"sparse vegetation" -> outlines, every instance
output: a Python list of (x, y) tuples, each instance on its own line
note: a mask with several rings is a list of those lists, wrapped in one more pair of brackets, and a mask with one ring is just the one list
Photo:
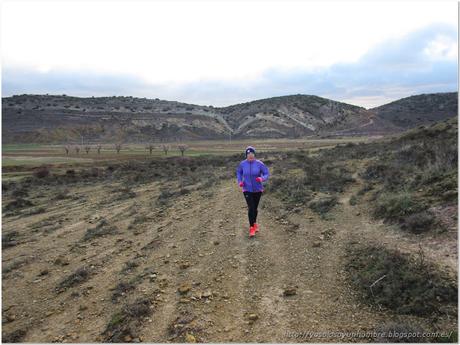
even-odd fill
[(70, 275), (60, 282), (56, 288), (56, 290), (58, 293), (62, 292), (71, 287), (73, 287), (82, 283), (86, 281), (90, 278), (91, 273), (90, 269), (85, 266), (78, 269)]
[(112, 297), (111, 297), (113, 302), (117, 302), (119, 298), (123, 296), (130, 291), (134, 290), (136, 286), (133, 283), (129, 282), (120, 282), (113, 290)]
[[(310, 150), (309, 142), (260, 142), (258, 156), (272, 171), (261, 204), (261, 230), (253, 243), (241, 248), (247, 228), (245, 203), (235, 180), (235, 168), (243, 158), (241, 154), (210, 155), (195, 146), (182, 156), (174, 149), (166, 155), (149, 155), (145, 144), (126, 147), (118, 156), (108, 140), (103, 154), (75, 157), (73, 147), (65, 161), (50, 165), (48, 160), (27, 167), (9, 166), (8, 179), (2, 182), (4, 209), (11, 208), (5, 219), (3, 236), (4, 319), (4, 337), (27, 323), (34, 335), (23, 339), (30, 341), (39, 333), (55, 342), (84, 341), (75, 330), (82, 326), (86, 337), (98, 342), (147, 342), (153, 340), (199, 342), (225, 341), (238, 334), (244, 335), (235, 341), (247, 341), (245, 333), (238, 331), (242, 321), (256, 326), (258, 339), (266, 341), (269, 334), (280, 335), (275, 328), (266, 329), (268, 317), (278, 324), (295, 322), (298, 310), (308, 310), (322, 323), (330, 315), (336, 315), (344, 330), (351, 330), (357, 325), (380, 325), (386, 329), (398, 329), (387, 323), (397, 312), (402, 321), (411, 314), (410, 322), (397, 322), (401, 330), (416, 330), (415, 318), (424, 330), (449, 330), (456, 321), (456, 270), (449, 270), (455, 259), (456, 165), (452, 160), (452, 148), (432, 147), (419, 143), (451, 140), (444, 130), (455, 131), (453, 126), (428, 134), (413, 133), (403, 144), (387, 139), (369, 144), (347, 144), (325, 141), (337, 147)], [(260, 307), (264, 299), (254, 298), (247, 304), (247, 289), (255, 296), (264, 296), (268, 286), (283, 299), (294, 298), (298, 304), (288, 314)], [(32, 170), (45, 162), (52, 172), (46, 176), (34, 177)], [(138, 103), (118, 113), (142, 112), (145, 104)], [(370, 305), (363, 314), (356, 298), (361, 298)], [(52, 324), (63, 325), (41, 333), (36, 327), (47, 327)], [(419, 241), (428, 256), (414, 252)], [(154, 114), (165, 105), (158, 102), (149, 114)], [(216, 150), (227, 150), (226, 144), (216, 143)], [(447, 231), (437, 233), (439, 219)], [(114, 103), (100, 104), (105, 110), (114, 108)], [(85, 141), (94, 142), (88, 133), (82, 131)], [(55, 153), (64, 156), (63, 147), (58, 145)], [(360, 241), (347, 248), (347, 239)], [(98, 104), (93, 104), (87, 111), (94, 113)], [(349, 280), (345, 286), (341, 277), (345, 273)], [(430, 150), (429, 158), (422, 155), (425, 149)], [(405, 233), (388, 223), (397, 223)], [(34, 146), (30, 150), (43, 150), (47, 148)], [(233, 317), (238, 310), (243, 310), (238, 318)], [(299, 101), (298, 107), (308, 107)], [(350, 287), (358, 289), (358, 296)]]
[(19, 197), (14, 200), (10, 202), (4, 207), (4, 211), (15, 211), (19, 209), (21, 209), (35, 205), (30, 201), (30, 200)]
[(404, 219), (404, 217), (417, 213), (425, 209), (427, 207), (414, 199), (413, 195), (407, 192), (402, 192), (397, 194), (387, 193), (380, 195), (376, 203), (374, 211), (374, 216), (377, 218), (381, 218), (392, 221), (400, 221)]
[(126, 305), (120, 310), (113, 314), (103, 333), (105, 342), (130, 342), (136, 338), (137, 329), (142, 323), (143, 317), (149, 316), (153, 311), (152, 307), (153, 305), (149, 299), (143, 298), (138, 298), (132, 303)]
[(107, 235), (112, 235), (118, 233), (118, 230), (116, 226), (111, 225), (104, 219), (102, 219), (97, 225), (96, 227), (88, 229), (85, 234), (83, 238), (83, 241), (89, 241), (94, 239), (100, 237)]
[(2, 248), (3, 250), (7, 248), (16, 246), (18, 243), (18, 239), (19, 233), (16, 231), (10, 231), (12, 232), (4, 233), (2, 235)]

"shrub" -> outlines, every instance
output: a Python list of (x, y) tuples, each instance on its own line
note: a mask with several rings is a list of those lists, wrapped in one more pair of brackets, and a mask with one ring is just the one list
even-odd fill
[(353, 206), (357, 204), (358, 200), (358, 199), (357, 195), (352, 195), (349, 200), (349, 204)]
[(435, 221), (434, 216), (427, 211), (422, 211), (424, 212), (419, 212), (408, 216), (408, 217), (404, 218), (403, 222), (400, 227), (404, 230), (407, 230), (413, 233), (422, 233), (428, 231), (433, 228), (436, 222)]
[(67, 289), (68, 288), (82, 283), (89, 279), (90, 275), (90, 271), (89, 269), (85, 267), (81, 267), (76, 271), (60, 282), (56, 289), (57, 292), (61, 292)]
[(96, 227), (88, 229), (85, 234), (83, 238), (83, 241), (88, 241), (98, 237), (101, 237), (110, 234), (115, 234), (119, 231), (118, 230), (115, 226), (109, 225), (107, 221), (103, 218)]
[(46, 167), (41, 167), (36, 169), (33, 174), (35, 177), (39, 178), (43, 178), (49, 176), (50, 172), (48, 168), (48, 167), (44, 166)]
[(12, 211), (23, 208), (33, 206), (34, 204), (30, 201), (29, 200), (18, 197), (17, 199), (12, 201), (7, 204), (4, 208), (5, 211)]
[(135, 285), (133, 283), (129, 282), (120, 282), (116, 287), (112, 289), (114, 291), (111, 298), (113, 302), (117, 302), (118, 298), (130, 291), (134, 290), (135, 289)]
[(149, 315), (153, 312), (151, 308), (152, 304), (149, 299), (139, 298), (132, 303), (127, 305), (126, 305), (119, 311), (113, 314), (106, 328), (103, 333), (105, 337), (105, 342), (126, 342), (125, 337), (129, 336), (134, 339), (135, 328), (140, 324), (140, 319)]
[(393, 221), (401, 221), (403, 217), (419, 212), (426, 208), (426, 207), (416, 201), (410, 193), (406, 192), (404, 192), (397, 194), (393, 194), (389, 193), (381, 194), (376, 201), (376, 205), (373, 212), (373, 216), (376, 218), (382, 218), (386, 220)]
[(324, 214), (330, 211), (338, 202), (338, 198), (336, 196), (333, 196), (329, 197), (324, 197), (318, 200), (317, 200), (310, 202), (309, 207), (310, 208), (314, 211), (320, 214)]
[(311, 192), (306, 183), (306, 179), (302, 177), (292, 176), (294, 177), (279, 177), (273, 178), (269, 187), (271, 191), (272, 189), (280, 198), (280, 199), (291, 204), (305, 204), (312, 199)]
[(407, 254), (403, 254), (395, 250), (390, 250), (380, 245), (372, 245), (347, 246), (347, 259), (345, 267), (349, 274), (348, 277), (354, 286), (361, 291), (365, 300), (372, 305), (382, 305), (398, 313), (424, 316), (457, 308), (457, 287), (456, 282), (445, 276), (436, 268), (426, 263), (423, 258), (423, 252), (416, 258), (412, 257)]
[(17, 238), (19, 235), (20, 234), (16, 231), (10, 231), (12, 232), (4, 233), (2, 235), (2, 249), (4, 249), (15, 246), (18, 244)]
[(2, 342), (5, 343), (19, 343), (23, 342), (23, 338), (24, 338), (26, 334), (26, 330), (22, 329), (17, 329), (9, 333), (5, 334), (2, 335)]

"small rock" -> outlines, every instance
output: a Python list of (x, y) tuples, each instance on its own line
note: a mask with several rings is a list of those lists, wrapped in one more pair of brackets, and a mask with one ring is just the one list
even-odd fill
[(296, 295), (297, 293), (296, 288), (292, 287), (290, 288), (286, 288), (283, 293), (284, 296), (289, 296)]
[(209, 290), (205, 290), (207, 291), (203, 292), (202, 297), (208, 298), (212, 296), (212, 292)]
[(181, 294), (185, 294), (191, 290), (191, 286), (187, 284), (185, 284), (181, 286), (178, 289), (179, 293)]
[(189, 267), (190, 265), (190, 263), (188, 262), (183, 262), (178, 266), (182, 269), (185, 269)]
[(6, 317), (7, 322), (11, 322), (16, 320), (16, 316), (11, 314), (7, 314)]
[(248, 319), (254, 321), (258, 319), (258, 315), (256, 314), (252, 313), (248, 315)]
[(132, 337), (129, 335), (127, 335), (122, 339), (126, 342), (131, 342), (132, 341)]
[(196, 343), (196, 339), (195, 336), (194, 336), (191, 334), (187, 333), (185, 337), (185, 341), (188, 343)]
[(312, 243), (312, 246), (315, 247), (320, 247), (321, 246), (321, 242), (320, 241), (316, 241)]

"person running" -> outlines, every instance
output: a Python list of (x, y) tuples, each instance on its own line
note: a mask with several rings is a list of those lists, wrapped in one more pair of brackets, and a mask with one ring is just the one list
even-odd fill
[(240, 162), (237, 168), (236, 173), (238, 185), (241, 187), (248, 207), (248, 215), (250, 227), (249, 232), (249, 237), (253, 237), (259, 230), (259, 225), (257, 222), (256, 224), (258, 212), (257, 210), (260, 199), (264, 189), (263, 182), (269, 179), (269, 171), (263, 162), (255, 158), (255, 148), (251, 146), (248, 146), (245, 151), (246, 159)]

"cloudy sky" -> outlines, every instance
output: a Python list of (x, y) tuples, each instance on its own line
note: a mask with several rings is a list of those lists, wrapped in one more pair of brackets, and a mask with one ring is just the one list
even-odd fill
[(64, 94), (78, 96), (134, 96), (172, 100), (204, 105), (223, 106), (268, 97), (295, 94), (312, 94), (371, 108), (399, 98), (422, 93), (456, 91), (458, 76), (458, 3), (451, 1), (424, 2), (274, 1), (77, 1), (10, 1), (4, 0), (1, 11), (2, 97), (25, 93), (44, 94)]

